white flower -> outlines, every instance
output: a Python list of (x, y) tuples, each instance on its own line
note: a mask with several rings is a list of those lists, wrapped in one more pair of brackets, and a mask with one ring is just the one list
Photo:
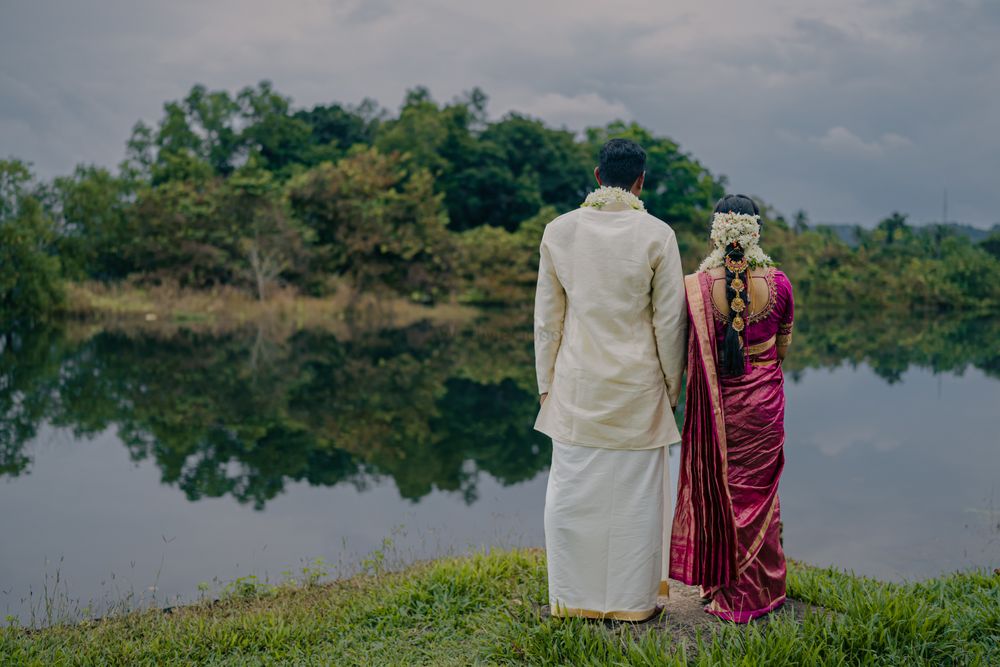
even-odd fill
[(710, 236), (716, 247), (703, 261), (699, 268), (699, 272), (722, 266), (724, 262), (726, 248), (734, 244), (738, 245), (742, 248), (751, 268), (774, 265), (773, 260), (763, 252), (759, 245), (760, 231), (759, 216), (730, 212), (714, 214)]
[(581, 206), (600, 209), (609, 203), (614, 202), (624, 203), (628, 205), (633, 209), (643, 211), (645, 210), (643, 202), (634, 194), (622, 188), (606, 186), (602, 186), (589, 194)]

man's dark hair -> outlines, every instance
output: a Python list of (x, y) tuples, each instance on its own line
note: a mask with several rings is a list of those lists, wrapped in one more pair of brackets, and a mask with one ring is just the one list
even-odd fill
[(602, 184), (606, 186), (617, 187), (628, 190), (642, 174), (645, 170), (646, 154), (643, 148), (635, 142), (625, 139), (616, 138), (606, 142), (600, 151), (599, 162), (599, 173)]

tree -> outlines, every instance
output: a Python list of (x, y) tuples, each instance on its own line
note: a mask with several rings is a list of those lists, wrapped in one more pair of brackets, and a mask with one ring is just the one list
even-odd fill
[(126, 156), (119, 168), (121, 178), (130, 184), (133, 189), (150, 182), (152, 178), (153, 167), (156, 159), (154, 131), (142, 121), (138, 121), (133, 127), (130, 137), (126, 144)]
[(256, 88), (246, 87), (236, 96), (243, 127), (239, 143), (249, 153), (255, 156), (262, 167), (271, 171), (285, 173), (291, 165), (301, 163), (310, 144), (311, 128), (307, 122), (290, 114), (291, 100), (273, 90), (271, 82), (261, 81)]
[(803, 233), (809, 229), (809, 220), (808, 215), (804, 210), (800, 209), (795, 212), (793, 219), (793, 228), (796, 233)]
[(1000, 231), (994, 231), (987, 238), (980, 242), (980, 246), (987, 252), (1000, 261)]
[(904, 233), (908, 231), (906, 222), (907, 216), (898, 212), (894, 212), (889, 216), (878, 223), (877, 228), (884, 236), (884, 242), (886, 246), (890, 246)]
[(203, 181), (179, 180), (166, 182), (156, 187), (146, 187), (138, 193), (136, 203), (129, 208), (128, 229), (133, 241), (127, 250), (127, 258), (145, 279), (172, 282), (184, 287), (200, 288), (232, 282), (231, 268), (226, 261), (229, 249), (237, 244), (238, 230), (231, 228), (232, 220), (217, 213), (221, 183), (214, 178)]
[[(516, 113), (510, 113), (498, 122), (491, 124), (483, 133), (481, 139), (497, 146), (507, 167), (516, 179), (524, 179), (535, 186), (543, 202), (563, 211), (579, 206), (593, 183), (593, 169), (587, 147), (576, 141), (573, 133), (567, 130), (549, 128), (541, 121)], [(530, 211), (521, 211), (518, 221), (536, 213), (537, 208)]]
[(502, 228), (486, 225), (467, 230), (457, 236), (459, 262), (455, 270), (460, 273), (461, 285), (465, 288), (460, 298), (468, 302), (493, 305), (508, 305), (530, 301), (533, 296), (539, 257), (539, 247), (544, 227), (559, 214), (553, 207), (544, 207), (535, 215), (519, 224), (518, 228), (512, 232)]
[(358, 145), (371, 146), (384, 113), (373, 100), (367, 99), (356, 107), (346, 107), (338, 104), (318, 105), (308, 110), (301, 110), (294, 113), (294, 118), (307, 124), (310, 129), (309, 143), (300, 157), (300, 163), (309, 166), (314, 166), (324, 161), (335, 161), (345, 156), (349, 149)]
[(263, 301), (281, 276), (306, 263), (306, 230), (290, 216), (280, 188), (271, 174), (258, 166), (254, 159), (248, 164), (234, 173), (220, 190), (217, 215), (230, 221), (225, 227), (236, 231), (238, 239), (234, 247), (229, 249), (229, 262), (234, 270), (235, 282), (249, 282), (258, 299)]
[(126, 178), (118, 178), (102, 167), (78, 165), (71, 176), (56, 178), (48, 189), (51, 212), (59, 230), (58, 248), (65, 275), (72, 279), (94, 278), (104, 280), (124, 278), (134, 267), (127, 262), (127, 248), (132, 241), (127, 228), (127, 213), (131, 185)]
[(426, 169), (405, 169), (403, 158), (397, 154), (386, 156), (374, 149), (365, 149), (334, 164), (327, 162), (289, 181), (287, 192), (292, 209), (299, 220), (313, 230), (323, 265), (329, 271), (348, 276), (359, 290), (387, 289), (424, 301), (445, 294), (450, 286), (450, 262), (452, 242), (447, 232), (441, 196), (434, 193), (433, 180)]
[(63, 301), (61, 267), (56, 251), (56, 235), (53, 221), (45, 214), (29, 166), (17, 160), (1, 160), (0, 165), (0, 326), (7, 327), (22, 323), (31, 324), (45, 319)]

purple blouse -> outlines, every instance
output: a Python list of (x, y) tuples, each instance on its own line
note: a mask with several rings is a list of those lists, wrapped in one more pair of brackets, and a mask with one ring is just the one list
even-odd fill
[[(763, 309), (759, 309), (756, 304), (751, 304), (751, 312), (745, 331), (749, 347), (748, 361), (752, 363), (771, 362), (777, 358), (776, 345), (786, 346), (790, 344), (793, 326), (794, 310), (792, 285), (785, 273), (771, 266), (763, 277), (767, 281), (769, 298)], [(717, 337), (721, 341), (730, 317), (720, 311), (713, 300), (712, 305)], [(715, 280), (709, 273), (705, 272), (701, 274), (710, 289)], [(755, 348), (762, 350), (755, 353)]]

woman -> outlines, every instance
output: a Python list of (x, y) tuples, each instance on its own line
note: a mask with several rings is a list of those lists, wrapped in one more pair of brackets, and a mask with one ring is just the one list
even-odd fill
[(744, 195), (728, 195), (716, 204), (711, 235), (715, 248), (696, 273), (685, 277), (689, 316), (688, 374), (678, 494), (670, 546), (670, 576), (691, 585), (701, 585), (703, 598), (711, 600), (705, 610), (725, 620), (744, 623), (778, 608), (784, 602), (786, 567), (780, 539), (780, 512), (777, 489), (784, 461), (784, 399), (782, 363), (791, 341), (793, 304), (791, 284), (760, 247), (760, 218), (757, 204)]

